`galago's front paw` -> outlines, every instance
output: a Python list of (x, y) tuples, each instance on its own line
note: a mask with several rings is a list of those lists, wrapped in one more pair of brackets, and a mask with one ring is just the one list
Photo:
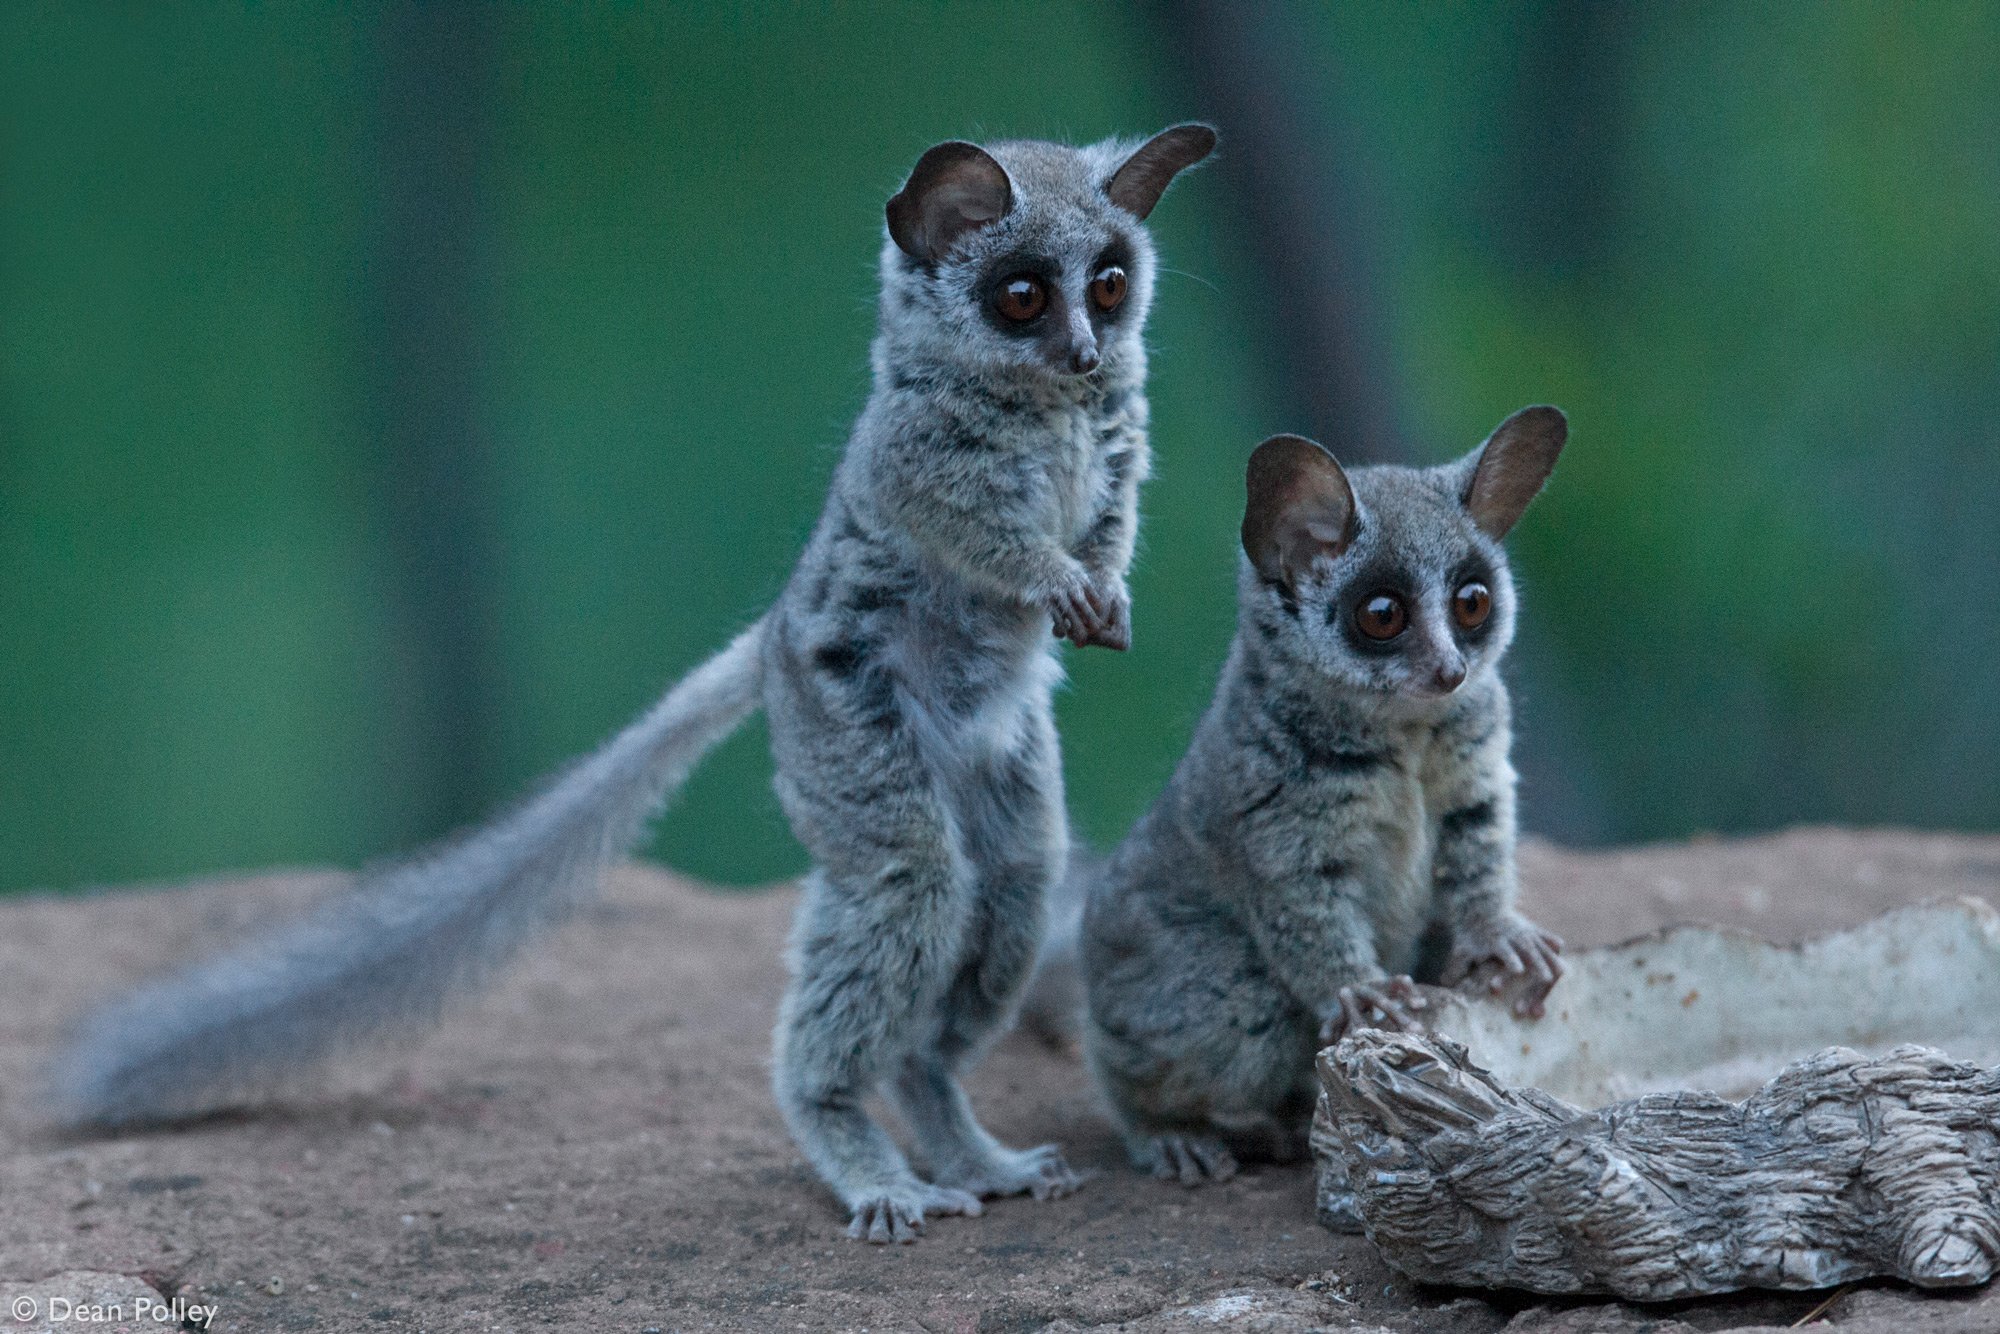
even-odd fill
[(1545, 1000), (1564, 971), (1561, 938), (1512, 913), (1502, 921), (1460, 930), (1442, 980), (1444, 984), (1476, 993), (1507, 998), (1516, 1016), (1540, 1019), (1545, 1013)]
[(1376, 1028), (1394, 1031), (1423, 1031), (1424, 1025), (1416, 1011), (1426, 1008), (1427, 1003), (1410, 977), (1403, 975), (1371, 982), (1354, 984), (1341, 988), (1338, 994), (1336, 1010), (1323, 1021), (1319, 1035), (1321, 1046), (1331, 1045), (1356, 1029)]
[(1131, 643), (1130, 616), (1130, 597), (1121, 582), (1099, 595), (1106, 609), (1099, 631), (1078, 647), (1094, 645), (1121, 652), (1129, 650)]
[(1122, 651), (1130, 646), (1129, 597), (1121, 581), (1101, 587), (1085, 574), (1077, 578), (1046, 599), (1054, 636), (1069, 641), (1079, 648), (1099, 646)]

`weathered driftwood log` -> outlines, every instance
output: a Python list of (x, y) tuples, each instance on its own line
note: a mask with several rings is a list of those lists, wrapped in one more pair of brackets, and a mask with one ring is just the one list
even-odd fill
[(1322, 1101), (1314, 1129), (1323, 1210), (1337, 1215), (1348, 1201), (1388, 1262), (1418, 1281), (1657, 1300), (1754, 1287), (1808, 1289), (1884, 1274), (1932, 1288), (1983, 1284), (2000, 1256), (2000, 1073), (1907, 1045), (1874, 1059), (1834, 1047), (1796, 1063), (1740, 1104), (1704, 1093), (1666, 1093), (1585, 1112), (1533, 1089), (1508, 1089), (1468, 1061), (1464, 1047), (1439, 1037), (1365, 1030), (1321, 1054)]

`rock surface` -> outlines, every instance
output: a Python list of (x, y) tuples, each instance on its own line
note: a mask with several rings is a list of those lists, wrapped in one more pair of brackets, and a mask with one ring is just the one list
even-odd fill
[(1472, 1062), (1510, 1087), (1533, 1087), (1580, 1108), (1596, 1108), (1659, 1092), (1705, 1091), (1740, 1101), (1764, 1086), (1784, 1066), (1836, 1045), (1879, 1053), (1901, 1044), (1927, 1045), (1974, 1064), (2000, 1068), (2000, 912), (1982, 900), (1961, 897), (1902, 907), (1852, 928), (1798, 943), (1774, 944), (1741, 929), (1683, 923), (1615, 945), (1571, 948), (1560, 988), (1540, 1020), (1518, 1016), (1504, 999), (1426, 988), (1426, 1025), (1465, 1045)]
[[(1002, 1043), (973, 1080), (973, 1097), (994, 1131), (1019, 1143), (1057, 1138), (1093, 1177), (1076, 1197), (1046, 1204), (1002, 1200), (980, 1220), (942, 1219), (916, 1247), (876, 1249), (846, 1242), (835, 1207), (795, 1156), (766, 1090), (768, 1043), (791, 893), (712, 895), (648, 867), (618, 872), (602, 900), (421, 1045), (347, 1067), (274, 1106), (153, 1134), (70, 1140), (38, 1128), (22, 1093), (68, 1021), (112, 989), (292, 911), (340, 879), (314, 873), (214, 881), (179, 890), (0, 901), (0, 1290), (43, 1289), (77, 1272), (215, 1303), (214, 1330), (641, 1331), (683, 1329), (1370, 1329), (1447, 1334), (1786, 1329), (1835, 1293), (1755, 1293), (1648, 1308), (1422, 1288), (1394, 1276), (1366, 1241), (1317, 1227), (1311, 1167), (1253, 1167), (1236, 1180), (1191, 1193), (1128, 1172), (1074, 1058), (1017, 1036)], [(1782, 940), (1820, 934), (1907, 902), (1958, 893), (2000, 902), (2000, 838), (1800, 831), (1773, 837), (1579, 855), (1531, 845), (1523, 859), (1525, 907), (1576, 943), (1605, 943), (1690, 917), (1732, 922)], [(2000, 1329), (2000, 1295), (1927, 1295), (1889, 1284), (1844, 1291), (1817, 1317), (1843, 1330), (1907, 1334)]]

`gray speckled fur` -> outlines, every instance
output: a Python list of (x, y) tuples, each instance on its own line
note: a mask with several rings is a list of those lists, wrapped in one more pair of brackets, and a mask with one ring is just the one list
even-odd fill
[[(1110, 144), (1081, 152), (1044, 144), (991, 145), (1017, 187), (1017, 210), (934, 270), (914, 265), (892, 245), (883, 249), (883, 329), (874, 349), (877, 388), (837, 473), (826, 513), (774, 614), (764, 658), (780, 799), (816, 863), (791, 947), (793, 982), (778, 1017), (775, 1089), (796, 1137), (835, 1190), (859, 1214), (882, 1194), (924, 1189), (859, 1101), (881, 1083), (912, 1126), (934, 1185), (978, 1195), (1068, 1189), (1070, 1174), (1052, 1146), (1021, 1152), (999, 1147), (975, 1121), (955, 1080), (1011, 1017), (1040, 945), (1045, 893), (1068, 856), (1052, 692), (1059, 678), (1045, 602), (1066, 584), (1085, 579), (1120, 598), (1135, 536), (1137, 487), (1148, 471), (1142, 327), (1154, 264), (1143, 229), (1096, 189), (1130, 147)], [(1020, 360), (1019, 346), (967, 314), (966, 293), (999, 253), (1027, 250), (1060, 258), (1080, 300), (1090, 265), (1115, 232), (1135, 254), (1129, 294), (1095, 375), (1059, 378)]]
[[(1508, 698), (1496, 667), (1513, 633), (1514, 594), (1502, 545), (1475, 525), (1462, 502), (1478, 453), (1446, 468), (1360, 468), (1349, 474), (1360, 520), (1353, 545), (1288, 588), (1241, 561), (1239, 627), (1213, 701), (1168, 787), (1089, 886), (1082, 948), (1088, 998), (1085, 1050), (1137, 1165), (1191, 1183), (1235, 1170), (1225, 1140), (1249, 1130), (1292, 1148), (1316, 1097), (1312, 1059), (1324, 1028), (1341, 1020), (1340, 989), (1404, 974), (1435, 981), (1453, 952), (1474, 957), (1527, 925), (1515, 912), (1515, 805)], [(1367, 651), (1350, 622), (1352, 605), (1386, 582), (1414, 593), (1411, 623), (1397, 652)], [(1482, 633), (1466, 635), (1450, 619), (1447, 599), (1471, 570), (1492, 588), (1493, 608)], [(1455, 654), (1467, 668), (1463, 685), (1443, 696), (1426, 684)]]
[[(1075, 1182), (1053, 1145), (1019, 1152), (997, 1144), (975, 1121), (956, 1080), (1011, 1015), (1040, 943), (1044, 893), (1068, 853), (1051, 693), (1059, 678), (1048, 603), (1083, 586), (1122, 608), (1140, 484), (1148, 471), (1143, 330), (1155, 264), (1142, 222), (1106, 197), (1105, 184), (1138, 143), (1085, 147), (1014, 141), (988, 147), (1012, 180), (1011, 210), (923, 263), (885, 242), (874, 390), (837, 470), (823, 516), (782, 596), (757, 626), (541, 797), (466, 841), (376, 875), (306, 924), (142, 993), (99, 1015), (60, 1068), (55, 1103), (68, 1120), (106, 1124), (185, 1116), (264, 1089), (301, 1064), (386, 1029), (429, 1018), (588, 889), (704, 752), (761, 703), (769, 714), (778, 795), (814, 862), (789, 954), (793, 978), (777, 1023), (774, 1086), (786, 1119), (811, 1162), (853, 1214), (853, 1235), (907, 1241), (928, 1212), (978, 1213), (980, 1195), (1064, 1192)], [(1037, 345), (996, 326), (984, 308), (995, 271), (1019, 253), (1036, 256), (1076, 311), (1108, 242), (1127, 255), (1129, 294), (1112, 316), (1089, 314), (1102, 362), (1091, 375), (1063, 374)], [(907, 1118), (929, 1170), (923, 1181), (860, 1104), (884, 1087)]]

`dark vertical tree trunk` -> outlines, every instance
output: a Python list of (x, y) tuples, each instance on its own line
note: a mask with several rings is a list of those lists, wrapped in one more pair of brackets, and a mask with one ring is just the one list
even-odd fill
[(402, 827), (407, 835), (430, 836), (470, 819), (487, 800), (496, 691), (496, 525), (492, 443), (482, 412), (482, 372), (491, 310), (486, 188), (492, 131), (499, 12), (485, 4), (396, 1), (380, 11), (374, 144), (377, 188), (366, 245), (360, 338), (370, 494), (387, 557), (392, 646), (389, 786), (407, 806)]
[(1519, 11), (1520, 41), (1499, 119), (1509, 132), (1500, 138), (1487, 188), (1481, 191), (1476, 238), (1506, 263), (1564, 277), (1590, 273), (1610, 256), (1617, 231), (1618, 179), (1624, 125), (1622, 89), (1627, 80), (1638, 11), (1622, 0), (1546, 0)]
[(1300, 416), (1291, 428), (1325, 443), (1346, 463), (1411, 461), (1383, 316), (1382, 265), (1373, 249), (1379, 212), (1356, 146), (1340, 131), (1324, 89), (1340, 77), (1327, 52), (1303, 38), (1283, 6), (1222, 0), (1149, 0), (1147, 7), (1199, 110), (1222, 128), (1223, 146), (1217, 169), (1225, 177), (1245, 242), (1267, 280), (1258, 308), (1272, 333), (1266, 344), (1280, 368), (1280, 390)]

